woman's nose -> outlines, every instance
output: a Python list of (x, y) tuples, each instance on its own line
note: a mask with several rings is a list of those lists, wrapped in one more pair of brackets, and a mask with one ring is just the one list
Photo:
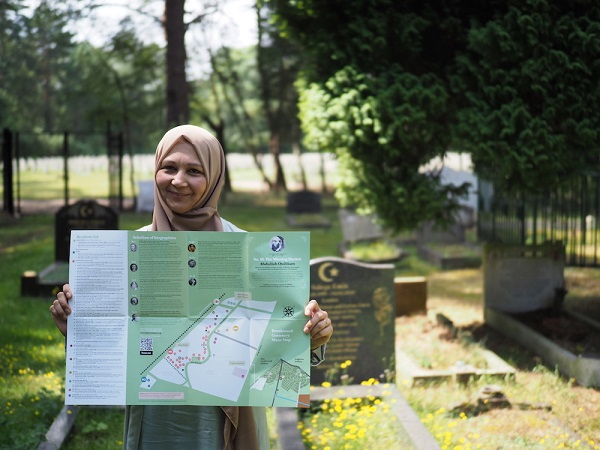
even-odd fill
[(186, 182), (185, 175), (181, 172), (177, 172), (177, 174), (173, 177), (172, 184), (177, 186), (184, 185)]

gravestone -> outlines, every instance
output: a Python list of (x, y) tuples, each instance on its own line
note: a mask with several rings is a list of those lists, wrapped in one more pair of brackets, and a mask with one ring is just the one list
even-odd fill
[(313, 227), (330, 227), (330, 222), (322, 214), (322, 208), (321, 195), (315, 192), (307, 190), (292, 192), (288, 193), (286, 209), (288, 223), (292, 226)]
[[(394, 264), (366, 264), (340, 258), (329, 257), (311, 260), (311, 298), (316, 299), (321, 307), (328, 312), (334, 327), (334, 334), (327, 345), (325, 361), (311, 370), (311, 384), (317, 386), (326, 381), (339, 385), (343, 374), (348, 377), (347, 382), (356, 384), (372, 378), (385, 382), (390, 381), (385, 376), (394, 372), (395, 336), (395, 317)], [(350, 366), (344, 363), (351, 361)]]
[(70, 237), (70, 231), (76, 229), (80, 230), (108, 229), (118, 229), (118, 214), (112, 209), (102, 205), (93, 200), (81, 200), (73, 204), (64, 206), (58, 210), (55, 216), (55, 261), (69, 261)]
[(464, 243), (466, 239), (465, 227), (461, 221), (456, 221), (444, 227), (437, 225), (432, 222), (426, 222), (419, 227), (417, 231), (417, 240), (420, 245), (425, 245), (432, 242), (446, 244)]
[(68, 280), (68, 265), (70, 249), (70, 234), (72, 229), (118, 229), (118, 215), (115, 211), (92, 200), (81, 200), (73, 204), (64, 206), (55, 213), (55, 261), (40, 272), (29, 270), (22, 273), (21, 280), (21, 296), (36, 296), (46, 298), (56, 294)]
[(552, 307), (556, 293), (556, 289), (564, 288), (565, 251), (564, 246), (560, 244), (524, 245), (490, 244), (485, 246), (483, 263), (484, 273), (484, 299), (485, 307), (508, 313), (520, 313), (544, 309)]
[(318, 193), (306, 190), (287, 193), (287, 205), (286, 209), (288, 214), (306, 214), (321, 213), (322, 211), (321, 197)]
[(376, 223), (375, 216), (371, 215), (364, 216), (348, 210), (340, 209), (338, 213), (343, 236), (344, 242), (353, 242), (373, 240), (379, 239), (384, 237), (383, 231), (380, 225)]
[(154, 180), (144, 180), (138, 182), (138, 194), (136, 198), (136, 212), (152, 212), (154, 208), (154, 187), (155, 183)]

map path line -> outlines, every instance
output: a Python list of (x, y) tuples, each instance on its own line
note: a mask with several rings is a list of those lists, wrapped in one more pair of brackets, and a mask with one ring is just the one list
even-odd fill
[[(199, 321), (205, 319), (207, 314), (217, 306), (213, 302), (212, 304), (207, 305), (197, 318), (191, 323), (189, 327), (184, 330), (177, 338), (175, 338), (171, 344), (157, 355), (157, 356), (145, 369), (140, 372), (140, 375), (144, 375), (155, 363), (164, 357), (163, 355), (179, 341), (185, 335), (193, 328), (197, 325)], [(226, 316), (223, 320), (227, 317)]]

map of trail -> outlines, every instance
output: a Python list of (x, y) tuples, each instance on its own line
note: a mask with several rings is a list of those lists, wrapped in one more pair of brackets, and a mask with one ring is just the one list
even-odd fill
[(264, 390), (269, 389), (272, 394), (273, 402), (271, 406), (279, 406), (310, 407), (309, 395), (300, 395), (302, 388), (308, 387), (310, 383), (310, 375), (297, 366), (291, 364), (283, 360), (279, 360), (261, 377), (252, 385), (252, 389)]
[(161, 355), (144, 370), (140, 387), (145, 390), (151, 390), (156, 381), (160, 380), (189, 388), (234, 402), (238, 399), (248, 378), (251, 377), (251, 388), (261, 392), (263, 397), (273, 398), (272, 405), (308, 407), (303, 403), (309, 403), (308, 396), (300, 394), (300, 389), (309, 386), (311, 376), (298, 367), (281, 360), (259, 376), (255, 372), (255, 359), (277, 303), (276, 301), (259, 301), (243, 299), (229, 298), (225, 300), (216, 299), (200, 315), (198, 319), (178, 338), (169, 347), (157, 354)]

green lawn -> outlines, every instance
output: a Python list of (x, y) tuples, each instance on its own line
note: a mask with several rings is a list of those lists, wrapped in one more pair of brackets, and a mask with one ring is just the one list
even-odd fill
[[(20, 296), (20, 276), (27, 270), (41, 271), (54, 261), (54, 215), (30, 215), (17, 219), (0, 215), (0, 269), (3, 275), (0, 279), (0, 307), (5, 311), (0, 317), (0, 426), (0, 449), (28, 449), (35, 448), (62, 406), (64, 383), (64, 339), (55, 327), (48, 311), (52, 298), (24, 297)], [(247, 231), (281, 231), (290, 229), (285, 220), (285, 196), (242, 194), (228, 195), (220, 210), (222, 215)], [(104, 449), (120, 445), (122, 410), (84, 409), (77, 426), (77, 434), (67, 448)], [(316, 229), (311, 232), (311, 252), (313, 257), (336, 254), (336, 246), (342, 236), (338, 226), (327, 229)], [(136, 229), (151, 221), (149, 214), (121, 213), (119, 222), (121, 229)], [(331, 221), (337, 220), (335, 202), (330, 198), (325, 200), (325, 212)]]
[[(0, 321), (0, 449), (35, 449), (64, 402), (64, 341), (47, 312), (52, 298), (25, 298), (20, 295), (20, 275), (27, 270), (41, 270), (54, 261), (54, 219), (52, 215), (30, 215), (17, 219), (0, 215), (0, 307), (3, 311)], [(465, 386), (446, 383), (411, 388), (397, 380), (402, 393), (442, 445), (449, 449), (486, 448), (493, 442), (493, 448), (597, 448), (600, 441), (600, 395), (598, 390), (580, 387), (544, 367), (540, 359), (506, 339), (494, 349), (518, 368), (517, 383), (500, 381), (510, 398), (522, 402), (550, 402), (554, 408), (543, 419), (528, 412), (509, 410), (477, 416), (453, 416), (448, 409), (451, 404), (473, 398), (482, 383)], [(481, 323), (482, 293), (482, 273), (480, 269), (441, 272), (418, 258), (415, 247), (402, 246), (407, 255), (396, 264), (396, 275), (426, 275), (428, 279), (428, 308), (431, 314), (442, 312), (465, 330)], [(302, 434), (318, 449), (325, 448), (322, 437), (337, 434), (341, 441), (363, 434), (375, 433), (387, 425), (387, 406), (374, 399), (372, 405), (355, 401), (356, 412), (347, 403), (339, 412), (334, 402), (330, 418), (319, 416), (305, 418)], [(282, 231), (290, 229), (285, 216), (286, 195), (242, 192), (227, 196), (220, 209), (221, 215), (247, 231)], [(65, 448), (71, 450), (97, 450), (121, 447), (123, 410), (118, 408), (84, 408), (77, 420), (74, 434)], [(337, 203), (330, 197), (324, 197), (324, 213), (331, 223), (331, 228), (311, 229), (311, 257), (338, 256), (342, 236), (337, 217)], [(574, 286), (573, 297), (597, 299), (599, 270), (568, 269), (566, 274)], [(150, 214), (121, 213), (119, 222), (122, 229), (135, 229), (150, 222)], [(566, 438), (561, 431), (547, 428), (553, 423), (562, 423), (578, 434)], [(273, 449), (277, 450), (276, 435), (273, 417), (269, 412)], [(535, 426), (547, 433), (545, 437), (531, 436)], [(491, 345), (494, 335), (485, 337)], [(399, 332), (410, 329), (408, 325)]]

